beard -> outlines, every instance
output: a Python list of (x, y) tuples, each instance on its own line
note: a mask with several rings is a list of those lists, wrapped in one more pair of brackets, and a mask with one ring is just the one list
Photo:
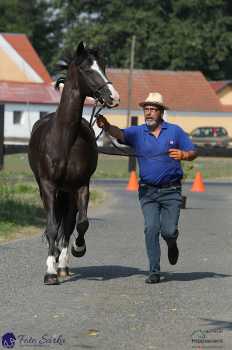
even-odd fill
[(146, 125), (150, 128), (153, 129), (157, 128), (161, 123), (162, 121), (162, 117), (155, 119), (150, 118), (149, 120), (149, 118), (145, 120)]
[(145, 121), (146, 125), (149, 127), (154, 127), (158, 126), (158, 121), (156, 120), (149, 120), (149, 119)]

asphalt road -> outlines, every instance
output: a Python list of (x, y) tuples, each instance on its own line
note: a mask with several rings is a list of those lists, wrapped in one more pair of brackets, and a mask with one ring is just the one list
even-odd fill
[(135, 350), (168, 349), (180, 350), (213, 348), (232, 349), (232, 291), (232, 184), (206, 184), (206, 193), (189, 193), (189, 184), (183, 190), (188, 195), (187, 209), (181, 211), (179, 247), (180, 251), (180, 258), (176, 267), (168, 264), (166, 243), (162, 241), (162, 254), (161, 265), (163, 273), (162, 282), (156, 285), (148, 285), (144, 283), (147, 272), (147, 260), (144, 247), (143, 222), (136, 193), (128, 193), (123, 182), (98, 183), (97, 186), (104, 186), (108, 194), (106, 202), (102, 206), (89, 210), (90, 228), (87, 234), (87, 254), (81, 259), (72, 257), (70, 263), (72, 276), (58, 286), (43, 286), (43, 280), (47, 251), (46, 245), (39, 236), (0, 245), (0, 337), (11, 330), (16, 338), (15, 349), (30, 348), (38, 348), (40, 339), (42, 348), (63, 349)]

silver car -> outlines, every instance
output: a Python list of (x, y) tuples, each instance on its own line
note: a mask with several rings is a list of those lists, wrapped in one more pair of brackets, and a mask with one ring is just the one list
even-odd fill
[(212, 126), (208, 127), (199, 127), (193, 130), (189, 135), (193, 143), (197, 145), (197, 146), (214, 147), (228, 147), (230, 142), (232, 141), (232, 139), (228, 134), (227, 130), (223, 127), (217, 127)]

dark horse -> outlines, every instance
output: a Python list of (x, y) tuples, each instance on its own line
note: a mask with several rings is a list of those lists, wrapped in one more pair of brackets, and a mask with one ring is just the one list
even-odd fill
[[(98, 152), (94, 133), (88, 122), (82, 118), (83, 107), (86, 96), (94, 97), (109, 108), (117, 106), (119, 100), (119, 96), (112, 83), (107, 80), (104, 69), (96, 51), (85, 48), (82, 42), (78, 46), (74, 57), (69, 65), (60, 102), (57, 111), (36, 122), (33, 128), (29, 146), (29, 162), (39, 187), (41, 197), (47, 216), (47, 221), (45, 233), (49, 245), (47, 262), (47, 271), (44, 278), (44, 284), (59, 284), (58, 276), (68, 276), (68, 248), (70, 237), (76, 225), (78, 236), (74, 241), (71, 251), (74, 256), (80, 257), (85, 254), (86, 248), (84, 236), (89, 226), (87, 215), (89, 196), (89, 181), (97, 166)], [(60, 241), (62, 250), (58, 249)], [(55, 263), (58, 262), (58, 270)]]

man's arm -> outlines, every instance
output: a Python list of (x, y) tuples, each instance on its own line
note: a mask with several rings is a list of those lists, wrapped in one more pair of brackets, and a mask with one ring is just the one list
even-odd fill
[(122, 130), (116, 126), (110, 124), (107, 120), (103, 115), (98, 114), (96, 117), (97, 126), (102, 129), (106, 132), (110, 134), (113, 137), (117, 139), (123, 143), (124, 143), (124, 136)]
[(174, 159), (177, 160), (185, 160), (190, 161), (194, 160), (197, 156), (197, 152), (194, 150), (188, 151), (184, 151), (177, 149), (169, 149), (169, 156)]
[[(177, 127), (177, 133), (179, 142), (179, 149), (169, 149), (169, 156), (174, 159), (177, 160), (182, 160), (191, 161), (195, 159), (198, 155), (191, 140), (188, 136), (184, 130), (179, 127)], [(186, 151), (186, 149), (189, 149), (189, 151)]]

